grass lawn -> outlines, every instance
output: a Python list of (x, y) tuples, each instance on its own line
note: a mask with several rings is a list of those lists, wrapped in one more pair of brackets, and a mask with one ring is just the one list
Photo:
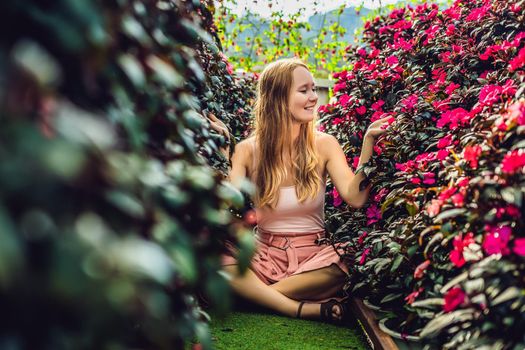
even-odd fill
[(368, 349), (360, 328), (357, 322), (345, 327), (341, 327), (313, 321), (289, 318), (271, 314), (264, 311), (237, 310), (222, 319), (212, 314), (211, 330), (216, 350), (319, 350), (346, 349), (361, 350)]

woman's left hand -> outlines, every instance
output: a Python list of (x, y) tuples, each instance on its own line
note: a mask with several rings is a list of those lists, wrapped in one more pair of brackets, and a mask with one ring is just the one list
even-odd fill
[(369, 137), (374, 139), (374, 140), (386, 132), (386, 130), (395, 120), (395, 118), (391, 117), (387, 117), (377, 120), (370, 124), (365, 134), (365, 137)]

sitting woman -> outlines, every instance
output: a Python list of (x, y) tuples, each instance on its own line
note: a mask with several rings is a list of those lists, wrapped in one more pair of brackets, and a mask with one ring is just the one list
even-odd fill
[[(298, 59), (282, 59), (267, 66), (259, 77), (255, 109), (255, 128), (252, 136), (236, 145), (231, 160), (230, 181), (235, 185), (247, 176), (256, 186), (254, 200), (257, 221), (256, 234), (256, 252), (249, 269), (244, 275), (239, 274), (235, 256), (223, 256), (224, 269), (231, 277), (231, 285), (235, 293), (253, 302), (288, 316), (323, 320), (337, 323), (344, 319), (347, 312), (344, 304), (333, 297), (340, 295), (347, 276), (348, 270), (331, 244), (319, 244), (319, 240), (325, 236), (324, 205), (326, 181), (328, 174), (344, 201), (354, 208), (361, 208), (367, 201), (370, 188), (359, 191), (359, 185), (364, 178), (362, 173), (354, 174), (347, 164), (345, 154), (335, 137), (315, 130), (317, 96), (314, 80), (306, 65)], [(365, 135), (359, 165), (367, 162), (372, 155), (375, 138), (384, 133), (387, 122), (385, 118), (371, 124)], [(227, 126), (211, 115), (212, 127), (226, 135)], [(221, 149), (225, 156), (229, 154), (228, 149)]]

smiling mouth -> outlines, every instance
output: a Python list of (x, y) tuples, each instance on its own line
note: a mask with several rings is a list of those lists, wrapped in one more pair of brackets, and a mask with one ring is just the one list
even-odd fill
[(314, 110), (315, 106), (310, 106), (312, 107), (308, 107), (304, 108), (305, 110), (312, 111)]

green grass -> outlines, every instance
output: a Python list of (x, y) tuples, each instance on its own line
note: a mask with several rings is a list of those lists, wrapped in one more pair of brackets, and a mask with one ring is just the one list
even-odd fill
[(365, 341), (357, 323), (342, 327), (313, 321), (289, 318), (266, 313), (262, 311), (251, 312), (243, 311), (234, 311), (224, 318), (220, 318), (212, 314), (211, 330), (216, 350), (328, 350), (343, 349), (362, 350), (367, 349)]

